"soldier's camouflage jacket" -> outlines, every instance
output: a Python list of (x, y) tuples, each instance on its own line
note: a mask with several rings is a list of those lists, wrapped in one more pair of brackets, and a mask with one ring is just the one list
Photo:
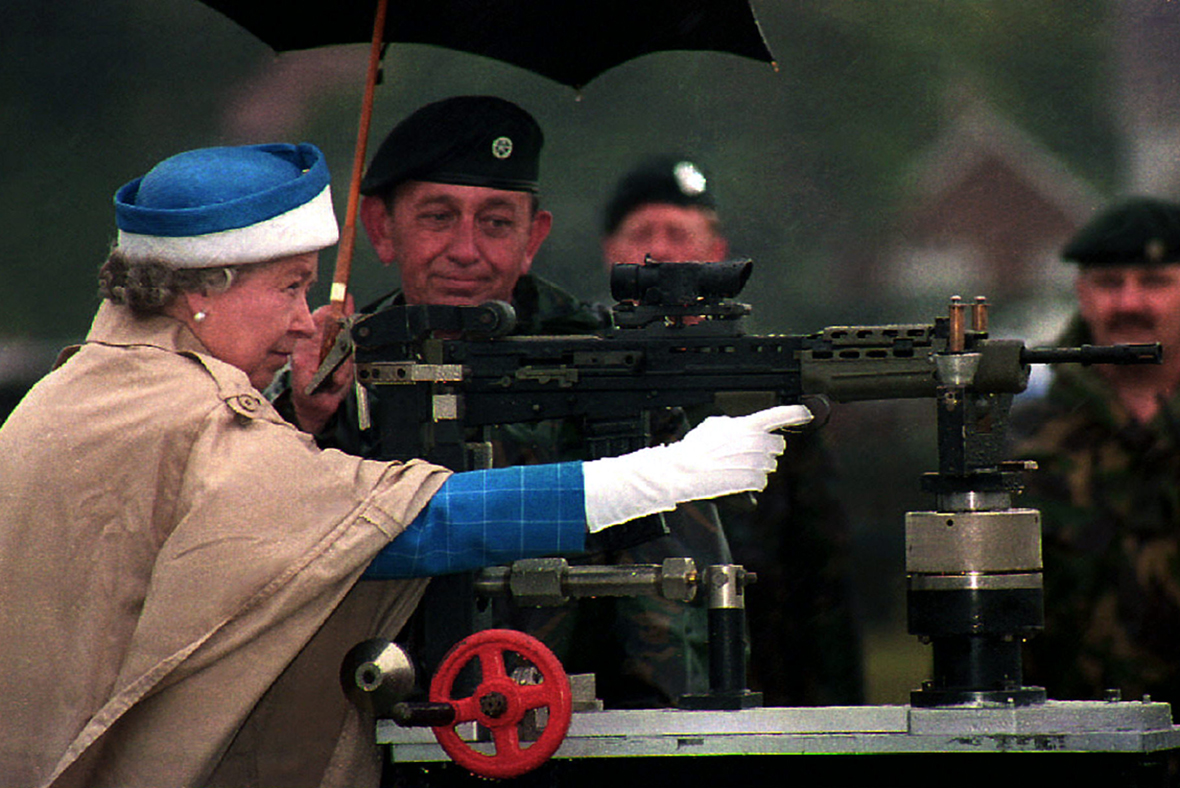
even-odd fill
[[(1101, 698), (1105, 689), (1120, 689), (1125, 699), (1137, 699), (1147, 692), (1156, 700), (1180, 703), (1180, 410), (1180, 397), (1166, 401), (1152, 423), (1140, 424), (1127, 415), (1096, 369), (1061, 365), (1045, 397), (1016, 408), (1013, 414), (1014, 458), (1036, 460), (1040, 469), (1026, 474), (1027, 491), (1016, 503), (1043, 511), (1046, 629), (1026, 646), (1025, 684), (1045, 686), (1051, 698), (1065, 700)], [(1074, 345), (1091, 341), (1082, 324), (1076, 319), (1059, 344)]]

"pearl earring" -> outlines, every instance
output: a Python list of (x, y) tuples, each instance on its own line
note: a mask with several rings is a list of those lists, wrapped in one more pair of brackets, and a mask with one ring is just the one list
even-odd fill
[(207, 318), (207, 313), (203, 311), (198, 311), (193, 315), (193, 319), (197, 322), (202, 322)]

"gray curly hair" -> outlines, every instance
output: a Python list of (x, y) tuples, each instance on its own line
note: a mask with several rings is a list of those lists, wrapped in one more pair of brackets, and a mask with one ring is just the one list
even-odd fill
[(179, 268), (162, 260), (129, 261), (119, 249), (114, 248), (99, 270), (99, 296), (118, 304), (125, 305), (137, 314), (145, 316), (163, 313), (181, 294), (193, 292), (223, 292), (233, 284), (240, 267), (234, 265), (211, 268)]

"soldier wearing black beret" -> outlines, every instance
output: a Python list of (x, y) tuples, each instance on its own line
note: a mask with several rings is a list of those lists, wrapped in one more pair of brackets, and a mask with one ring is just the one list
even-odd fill
[(553, 215), (539, 208), (539, 162), (544, 136), (533, 117), (513, 103), (489, 95), (450, 98), (423, 107), (395, 126), (380, 146), (362, 181), (361, 219), (381, 261), (400, 268), (403, 299), (410, 304), (478, 304), (492, 299), (511, 301), (518, 281), (529, 272), (534, 256), (550, 230)]
[[(542, 130), (530, 114), (512, 102), (493, 96), (457, 96), (425, 105), (394, 126), (375, 153), (361, 183), (360, 217), (379, 260), (398, 269), (402, 286), (364, 309), (375, 312), (390, 303), (475, 305), (491, 300), (510, 301), (516, 310), (518, 333), (539, 334), (589, 333), (601, 327), (602, 319), (591, 306), (530, 272), (533, 259), (550, 230), (553, 216), (540, 207), (540, 157), (544, 140)], [(337, 419), (337, 410), (348, 391), (305, 394), (301, 384), (311, 380), (318, 362), (318, 350), (293, 358), (291, 394), (280, 395), (277, 405), (289, 398), (289, 417), (312, 434), (346, 429), (347, 437), (322, 438), (333, 445), (346, 445), (364, 453), (352, 419)]]
[[(736, 561), (760, 574), (760, 591), (745, 601), (751, 633), (750, 682), (769, 705), (847, 705), (863, 702), (861, 653), (847, 588), (847, 518), (831, 487), (832, 463), (817, 434), (790, 435), (792, 451), (774, 474), (755, 511), (698, 512), (679, 521), (672, 536), (627, 550), (628, 563), (659, 563), (670, 555), (689, 555), (698, 566)], [(604, 264), (659, 262), (714, 262), (728, 259), (729, 247), (717, 209), (716, 188), (701, 164), (682, 154), (647, 157), (620, 178), (603, 209), (602, 246)], [(615, 668), (597, 672), (606, 700), (627, 705), (665, 705), (684, 692), (704, 692), (707, 686), (706, 610), (652, 597), (614, 600), (612, 616), (603, 620), (602, 629), (625, 633)], [(685, 632), (686, 647), (669, 648), (667, 629)], [(672, 437), (684, 420), (655, 420), (653, 430), (666, 429)], [(601, 651), (602, 643), (586, 642), (583, 652)]]
[(1154, 700), (1180, 704), (1180, 461), (1180, 204), (1151, 197), (1134, 197), (1120, 201), (1095, 216), (1063, 247), (1062, 259), (1078, 266), (1075, 284), (1079, 310), (1056, 344), (1065, 345), (1161, 342), (1165, 356), (1162, 365), (1059, 367), (1045, 396), (1014, 409), (1015, 458), (1036, 461), (1039, 469), (1029, 474), (1022, 504), (1042, 510), (1046, 630), (1028, 643), (1025, 682), (1046, 687), (1052, 699), (1097, 700), (1109, 689), (1120, 689), (1125, 699), (1150, 694)]
[(1079, 309), (1076, 327), (1088, 341), (1099, 344), (1162, 342), (1166, 354), (1161, 366), (1099, 366), (1095, 370), (1112, 390), (1119, 403), (1137, 423), (1150, 423), (1160, 409), (1160, 395), (1171, 396), (1180, 380), (1180, 204), (1150, 197), (1131, 197), (1094, 216), (1063, 248), (1062, 258), (1079, 266), (1075, 286)]
[[(360, 219), (381, 262), (398, 267), (402, 286), (363, 310), (376, 311), (393, 304), (443, 304), (472, 305), (495, 299), (511, 302), (517, 314), (517, 334), (588, 334), (604, 326), (598, 310), (532, 273), (531, 264), (551, 225), (552, 215), (540, 207), (540, 157), (544, 140), (542, 130), (530, 114), (512, 102), (489, 96), (460, 96), (425, 105), (397, 124), (378, 147), (361, 182)], [(611, 600), (589, 600), (553, 613), (497, 610), (497, 623), (540, 634), (573, 673), (601, 670), (603, 654), (613, 659), (614, 652), (573, 648), (574, 639), (610, 613)], [(293, 362), (290, 418), (316, 434), (319, 443), (364, 456), (372, 452), (370, 431), (359, 428), (361, 410), (355, 392), (323, 409), (297, 385), (301, 375), (310, 378), (318, 361), (318, 350), (309, 354), (305, 370), (297, 374)], [(582, 459), (586, 450), (579, 425), (571, 421), (551, 421), (533, 425), (506, 425), (496, 433), (496, 466)], [(659, 631), (668, 654), (681, 646), (683, 634), (655, 624), (644, 631)], [(640, 698), (628, 690), (628, 697), (638, 705), (666, 705), (671, 699), (645, 687)], [(612, 640), (600, 628), (590, 634), (598, 646)], [(617, 637), (634, 640), (639, 635), (623, 626)], [(371, 406), (376, 392), (361, 390)], [(599, 693), (611, 700), (608, 686)], [(678, 512), (670, 512), (673, 528)]]
[(657, 262), (718, 262), (728, 257), (728, 242), (721, 230), (713, 187), (700, 165), (683, 156), (664, 155), (648, 158), (622, 177), (605, 208), (602, 245), (604, 261), (608, 268), (616, 263), (642, 263), (648, 255)]

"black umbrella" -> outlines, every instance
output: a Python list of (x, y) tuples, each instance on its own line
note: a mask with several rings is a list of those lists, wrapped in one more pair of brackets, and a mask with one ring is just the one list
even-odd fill
[(603, 72), (633, 58), (658, 51), (685, 50), (725, 52), (773, 64), (773, 58), (764, 40), (748, 0), (394, 0), (393, 14), (386, 14), (387, 0), (201, 0), (247, 29), (277, 51), (370, 41), (370, 62), (346, 214), (330, 299), (342, 313), (351, 262), (360, 181), (367, 144), (373, 93), (384, 44), (395, 42), (429, 44), (494, 58), (532, 71), (578, 89)]
[[(724, 52), (768, 62), (773, 62), (748, 0), (431, 0), (394, 0), (383, 28), (382, 42), (428, 44), (494, 58), (532, 71), (577, 89), (612, 67), (642, 55), (665, 50), (699, 50)], [(201, 0), (240, 24), (278, 52), (347, 43), (371, 41), (376, 0)]]

